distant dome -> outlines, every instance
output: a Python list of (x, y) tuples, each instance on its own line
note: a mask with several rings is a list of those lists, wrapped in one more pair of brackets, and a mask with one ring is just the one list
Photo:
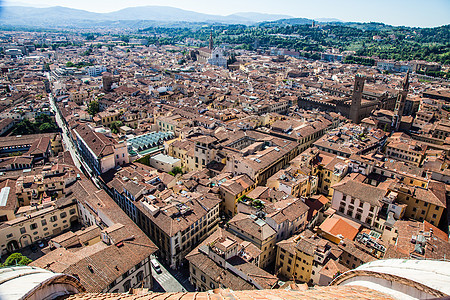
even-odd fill
[(331, 285), (345, 286), (349, 285), (356, 286), (363, 286), (392, 296), (398, 299), (428, 299), (446, 297), (450, 296), (450, 262), (446, 261), (403, 259), (387, 259), (385, 260), (378, 260), (364, 264), (352, 270), (346, 272), (332, 281)]
[(81, 284), (75, 277), (68, 275), (53, 272), (39, 268), (27, 266), (18, 266), (16, 267), (10, 267), (0, 268), (0, 299), (5, 300), (28, 299), (26, 300), (54, 299), (66, 295), (70, 295), (86, 291)]

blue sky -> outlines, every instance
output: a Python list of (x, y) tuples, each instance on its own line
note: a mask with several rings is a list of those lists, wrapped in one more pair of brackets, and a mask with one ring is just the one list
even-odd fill
[(155, 5), (171, 6), (203, 13), (226, 15), (238, 12), (255, 12), (285, 14), (296, 17), (315, 18), (335, 18), (345, 21), (353, 21), (364, 22), (375, 21), (393, 25), (403, 25), (410, 26), (431, 27), (450, 24), (450, 0), (275, 0), (228, 0), (224, 1), (210, 0), (7, 0), (2, 2), (7, 5), (16, 4), (35, 6), (53, 6), (57, 5), (97, 12), (109, 12), (132, 6)]

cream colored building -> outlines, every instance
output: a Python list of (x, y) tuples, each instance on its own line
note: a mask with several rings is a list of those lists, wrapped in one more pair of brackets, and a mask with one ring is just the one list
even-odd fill
[(267, 182), (266, 186), (273, 189), (284, 192), (295, 197), (305, 197), (313, 193), (316, 185), (317, 185), (316, 178), (303, 173), (299, 170), (296, 170), (292, 167), (288, 167), (287, 169), (283, 169), (279, 171), (269, 178)]
[(180, 130), (192, 122), (191, 121), (179, 115), (174, 115), (172, 116), (159, 116), (155, 117), (155, 123), (158, 127), (158, 131), (167, 132), (173, 132), (176, 137), (180, 136)]
[(165, 150), (166, 154), (181, 160), (181, 166), (183, 171), (187, 172), (194, 171), (195, 169), (194, 149), (195, 145), (193, 141), (186, 139), (181, 140), (165, 141)]
[(69, 99), (79, 105), (83, 105), (86, 99), (87, 101), (89, 96), (89, 95), (87, 91), (83, 90), (79, 90), (81, 91), (69, 91)]
[(396, 142), (390, 142), (386, 147), (385, 153), (388, 157), (393, 158), (397, 160), (406, 162), (416, 166), (420, 166), (425, 156), (425, 147), (419, 144), (415, 141), (410, 141), (410, 143)]
[(100, 124), (104, 126), (110, 126), (112, 123), (120, 120), (120, 116), (121, 114), (119, 110), (107, 110), (109, 111), (105, 111), (98, 113), (98, 117), (100, 118)]
[(26, 211), (24, 206), (21, 210), (22, 215), (12, 220), (4, 222), (0, 229), (0, 241), (1, 253), (13, 252), (30, 245), (45, 238), (57, 235), (70, 228), (71, 224), (78, 222), (78, 211), (76, 201), (64, 202), (56, 201), (39, 206), (38, 209), (30, 207)]

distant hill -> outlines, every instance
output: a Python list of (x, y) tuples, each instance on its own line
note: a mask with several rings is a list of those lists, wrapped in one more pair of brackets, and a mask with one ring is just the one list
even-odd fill
[(343, 21), (335, 18), (316, 18), (315, 20), (322, 23), (343, 23)]
[(258, 25), (263, 26), (277, 26), (296, 25), (301, 25), (312, 24), (313, 20), (312, 19), (302, 18), (291, 18), (287, 19), (282, 19), (274, 21), (268, 22), (262, 22)]
[(244, 12), (240, 13), (236, 13), (228, 16), (229, 17), (237, 16), (243, 18), (244, 18), (256, 23), (259, 22), (270, 21), (274, 21), (282, 19), (288, 19), (293, 18), (292, 16), (275, 14), (256, 13), (252, 12)]
[(4, 25), (35, 26), (41, 27), (50, 26), (63, 27), (86, 23), (90, 21), (100, 20), (101, 14), (80, 10), (56, 6), (57, 7), (40, 8), (17, 6), (6, 6), (1, 9), (0, 24)]
[(6, 6), (2, 8), (0, 18), (0, 25), (20, 26), (57, 27), (89, 27), (114, 25), (135, 26), (132, 24), (137, 24), (142, 25), (142, 21), (150, 21), (143, 23), (156, 25), (160, 23), (166, 24), (170, 23), (191, 22), (195, 23), (202, 22), (208, 23), (241, 24), (250, 25), (264, 21), (273, 21), (282, 18), (288, 18), (291, 16), (248, 12), (238, 13), (227, 16), (205, 14), (166, 6), (152, 6), (132, 7), (109, 13), (95, 13), (87, 11), (57, 6), (41, 8), (21, 6)]

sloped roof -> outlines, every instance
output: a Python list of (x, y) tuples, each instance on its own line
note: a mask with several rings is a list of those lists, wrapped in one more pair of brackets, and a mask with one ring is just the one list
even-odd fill
[(380, 207), (381, 206), (380, 202), (385, 195), (386, 194), (386, 190), (375, 187), (367, 184), (352, 180), (346, 180), (348, 181), (341, 182), (331, 187), (335, 190), (341, 192), (345, 195), (349, 195), (353, 198), (356, 198), (363, 202), (367, 202), (374, 206)]
[(335, 215), (333, 215), (325, 220), (320, 226), (319, 228), (323, 231), (332, 235), (335, 236), (341, 235), (346, 238), (352, 240), (355, 238), (358, 233), (361, 226), (357, 223), (348, 219)]

